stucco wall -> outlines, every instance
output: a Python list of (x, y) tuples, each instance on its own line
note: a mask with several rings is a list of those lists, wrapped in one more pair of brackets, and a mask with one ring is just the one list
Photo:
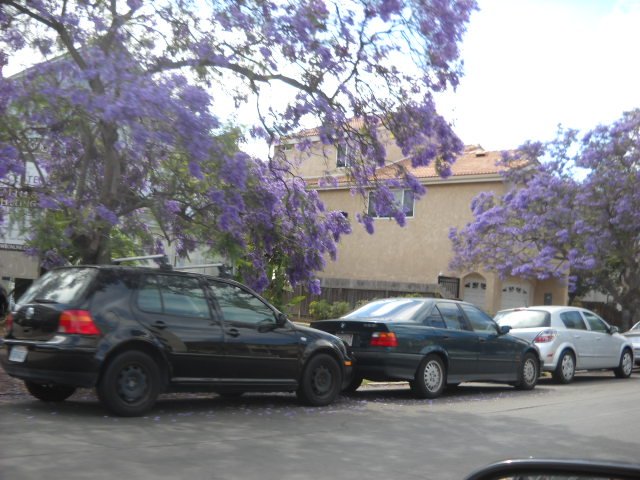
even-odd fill
[(444, 180), (427, 186), (428, 193), (415, 203), (414, 218), (407, 218), (406, 227), (400, 227), (394, 220), (381, 218), (375, 220), (375, 234), (369, 235), (355, 219), (358, 212), (364, 211), (365, 206), (362, 197), (352, 195), (346, 190), (321, 191), (320, 196), (329, 209), (346, 210), (353, 225), (353, 233), (342, 240), (339, 247), (339, 261), (328, 263), (323, 275), (334, 277), (380, 280), (435, 283), (439, 273), (446, 275), (451, 274), (448, 267), (452, 254), (448, 236), (450, 228), (454, 226), (462, 227), (472, 218), (469, 206), (473, 197), (483, 191), (491, 190), (500, 191), (505, 187), (499, 180), (480, 183), (456, 183)]

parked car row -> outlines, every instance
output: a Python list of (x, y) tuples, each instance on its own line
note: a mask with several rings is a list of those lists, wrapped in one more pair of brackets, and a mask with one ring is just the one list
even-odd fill
[(329, 405), (343, 391), (356, 391), (364, 381), (407, 381), (418, 398), (436, 398), (448, 387), (475, 381), (507, 383), (524, 390), (534, 389), (542, 371), (550, 371), (558, 382), (570, 383), (577, 369), (612, 369), (618, 377), (629, 377), (634, 363), (633, 336), (624, 337), (591, 311), (569, 307), (535, 307), (502, 311), (493, 319), (471, 303), (436, 298), (393, 298), (373, 301), (341, 318), (312, 322), (311, 328), (293, 323), (250, 288), (228, 279), (170, 270), (105, 265), (56, 268), (39, 278), (18, 301), (7, 318), (5, 338), (0, 341), (0, 363), (10, 376), (23, 380), (30, 394), (44, 401), (64, 401), (79, 387), (94, 387), (101, 403), (116, 415), (133, 416), (148, 412), (162, 392), (209, 391), (230, 397), (251, 391), (294, 391), (302, 403), (315, 406)]

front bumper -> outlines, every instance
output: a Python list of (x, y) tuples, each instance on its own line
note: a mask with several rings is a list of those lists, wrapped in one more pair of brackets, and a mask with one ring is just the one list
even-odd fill
[[(47, 383), (67, 385), (78, 387), (95, 387), (99, 372), (99, 363), (95, 358), (96, 348), (80, 348), (76, 345), (65, 345), (48, 342), (34, 342), (5, 339), (0, 341), (0, 364), (7, 374), (15, 378), (40, 383)], [(10, 350), (17, 346), (24, 346), (27, 350), (27, 356), (21, 363), (9, 360)]]

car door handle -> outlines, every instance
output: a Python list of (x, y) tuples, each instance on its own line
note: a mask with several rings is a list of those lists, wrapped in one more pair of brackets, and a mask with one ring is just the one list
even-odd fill
[(581, 338), (581, 335), (574, 335), (574, 338), (579, 339)]
[(234, 337), (238, 337), (240, 333), (237, 329), (233, 328), (228, 330), (227, 329), (227, 334), (230, 336)]
[(154, 327), (160, 329), (165, 329), (167, 326), (165, 322), (161, 321), (156, 321), (152, 324), (153, 326)]
[(482, 343), (486, 343), (487, 339), (485, 338), (479, 338), (479, 342)]

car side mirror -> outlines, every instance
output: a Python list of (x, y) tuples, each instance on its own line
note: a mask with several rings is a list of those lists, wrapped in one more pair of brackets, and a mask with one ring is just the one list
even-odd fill
[(610, 334), (614, 334), (619, 332), (619, 328), (616, 326), (610, 326), (609, 331)]
[(288, 319), (287, 318), (286, 314), (279, 312), (276, 316), (276, 326), (278, 327), (282, 327), (285, 325), (286, 325)]
[(498, 328), (498, 332), (500, 335), (504, 335), (509, 333), (511, 329), (511, 326), (505, 325), (503, 326), (499, 326)]
[(640, 469), (638, 465), (622, 463), (598, 462), (586, 460), (557, 460), (535, 459), (516, 459), (496, 463), (479, 470), (468, 476), (465, 480), (533, 480), (544, 478), (559, 480), (592, 480), (596, 478), (600, 480), (622, 480), (639, 478)]

